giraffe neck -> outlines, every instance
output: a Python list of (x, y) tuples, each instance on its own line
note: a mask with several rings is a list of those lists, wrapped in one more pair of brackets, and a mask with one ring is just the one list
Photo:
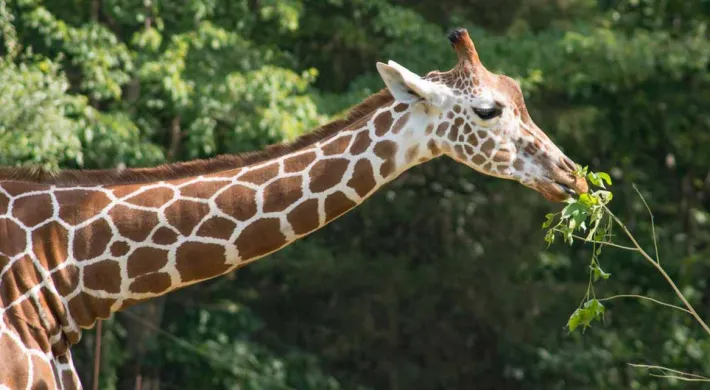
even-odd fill
[(68, 346), (79, 340), (80, 328), (91, 327), (96, 320), (138, 302), (165, 294), (176, 289), (224, 274), (275, 251), (320, 228), (361, 203), (380, 187), (414, 165), (437, 155), (437, 150), (422, 144), (425, 132), (432, 129), (424, 123), (426, 116), (423, 108), (395, 103), (380, 109), (347, 128), (314, 144), (279, 157), (249, 166), (203, 175), (157, 182), (124, 185), (71, 187), (0, 181), (0, 211), (10, 216), (0, 228), (3, 237), (14, 237), (13, 245), (0, 243), (0, 252), (8, 262), (1, 271), (11, 276), (32, 267), (33, 281), (21, 283), (16, 300), (31, 300), (39, 292), (49, 296), (50, 310), (57, 321), (40, 325), (48, 329), (54, 344), (63, 338)]

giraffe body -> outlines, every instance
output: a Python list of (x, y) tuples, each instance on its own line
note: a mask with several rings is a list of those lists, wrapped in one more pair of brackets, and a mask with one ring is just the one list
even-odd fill
[(447, 73), (432, 72), (422, 79), (395, 63), (377, 65), (388, 87), (356, 108), (347, 119), (338, 121), (288, 146), (275, 146), (262, 154), (149, 169), (103, 172), (65, 172), (55, 176), (27, 176), (16, 170), (0, 172), (0, 389), (46, 388), (72, 389), (81, 387), (71, 361), (70, 346), (79, 341), (82, 329), (131, 305), (228, 272), (275, 251), (320, 228), (361, 203), (377, 189), (411, 167), (444, 154), (489, 175), (517, 180), (553, 200), (565, 197), (565, 190), (586, 191), (586, 183), (570, 175), (575, 165), (528, 119), (519, 89), (513, 81), (484, 73), (477, 74), (477, 55), (464, 31), (450, 37), (459, 55), (459, 66)]

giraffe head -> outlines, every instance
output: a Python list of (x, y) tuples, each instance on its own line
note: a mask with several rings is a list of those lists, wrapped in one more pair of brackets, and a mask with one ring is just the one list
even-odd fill
[(576, 194), (588, 192), (587, 181), (574, 175), (576, 164), (566, 156), (532, 120), (527, 110), (519, 84), (510, 77), (489, 72), (481, 62), (466, 29), (457, 29), (448, 36), (458, 56), (458, 64), (448, 72), (431, 72), (422, 78), (393, 61), (377, 64), (378, 70), (389, 90), (397, 101), (410, 105), (413, 115), (410, 120), (421, 121), (419, 127), (423, 129), (423, 140), (434, 156), (444, 154), (485, 174), (501, 178), (515, 180), (539, 192), (551, 201), (563, 201)]

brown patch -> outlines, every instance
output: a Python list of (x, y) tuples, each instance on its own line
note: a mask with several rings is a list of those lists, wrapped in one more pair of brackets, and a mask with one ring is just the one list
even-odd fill
[(455, 104), (457, 105), (454, 105), (453, 110), (457, 114), (461, 112), (461, 110), (462, 110), (460, 105), (459, 104)]
[(440, 148), (434, 140), (429, 140), (427, 144), (427, 148), (431, 151), (431, 153), (435, 156), (439, 155), (441, 152)]
[(288, 221), (292, 227), (295, 234), (304, 234), (313, 230), (319, 227), (318, 202), (316, 199), (308, 199), (297, 206), (287, 216)]
[(410, 113), (407, 113), (398, 118), (394, 125), (392, 130), (393, 134), (398, 134), (408, 122), (410, 117)]
[(329, 195), (326, 199), (324, 207), (325, 211), (326, 221), (331, 221), (356, 206), (356, 203), (351, 200), (342, 192), (339, 191)]
[(509, 162), (510, 160), (511, 154), (509, 150), (505, 149), (499, 149), (493, 157), (493, 161), (496, 162)]
[(209, 205), (204, 203), (186, 200), (178, 200), (165, 209), (165, 213), (164, 214), (169, 224), (180, 232), (184, 236), (190, 235), (198, 224), (209, 214), (210, 210)]
[(462, 132), (464, 135), (468, 135), (472, 133), (473, 131), (472, 126), (471, 128), (470, 124), (466, 123), (463, 128), (463, 132)]
[(32, 231), (32, 238), (33, 252), (37, 257), (42, 266), (49, 270), (53, 269), (57, 266), (65, 261), (67, 257), (68, 247), (68, 231), (61, 225), (58, 222), (52, 221)]
[(182, 282), (191, 282), (211, 278), (222, 274), (230, 268), (230, 265), (226, 263), (225, 250), (223, 246), (215, 244), (195, 242), (185, 242), (177, 249), (176, 256), (176, 268), (180, 275)]
[(304, 153), (291, 157), (286, 158), (284, 161), (284, 171), (287, 173), (299, 172), (305, 170), (316, 158), (316, 153), (311, 151), (311, 152)]
[(398, 113), (405, 111), (409, 106), (408, 104), (403, 103), (399, 103), (393, 107), (393, 110)]
[[(108, 213), (117, 228), (120, 235), (125, 238), (138, 242), (145, 241), (155, 227), (159, 222), (157, 213), (152, 211), (133, 209), (127, 206), (121, 205), (115, 205)], [(104, 233), (107, 235), (111, 233)]]
[(428, 124), (425, 130), (425, 134), (428, 135), (432, 134), (434, 127), (434, 125), (432, 124)]
[(180, 187), (179, 190), (180, 196), (197, 198), (206, 199), (211, 198), (217, 191), (226, 186), (231, 184), (231, 181), (225, 181), (200, 181), (196, 182)]
[(443, 122), (437, 126), (436, 135), (441, 137), (444, 136), (444, 135), (449, 127), (449, 123), (447, 122)]
[(99, 318), (108, 318), (110, 315), (110, 309), (115, 301), (114, 299), (100, 298), (91, 295), (85, 292), (81, 292), (69, 301), (68, 305), (70, 313), (80, 327), (86, 328), (90, 326)]
[(5, 195), (2, 193), (0, 193), (0, 215), (3, 215), (7, 213), (9, 204), (9, 198)]
[(128, 197), (124, 201), (131, 204), (147, 207), (160, 207), (175, 196), (175, 192), (171, 188), (159, 187), (157, 188), (153, 188)]
[(99, 219), (86, 226), (76, 230), (72, 244), (74, 256), (77, 260), (86, 260), (94, 258), (105, 252), (112, 235), (110, 227), (105, 219)]
[(448, 112), (446, 116), (448, 120), (449, 119), (450, 120), (454, 118), (454, 113), (452, 112)]
[(39, 273), (34, 264), (29, 256), (24, 256), (14, 261), (10, 267), (1, 282), (3, 288), (0, 292), (0, 307), (5, 307), (7, 303), (14, 301), (38, 284), (42, 281), (42, 277)]
[(407, 150), (405, 156), (405, 160), (409, 163), (413, 161), (419, 154), (419, 145), (414, 145)]
[(167, 227), (161, 227), (152, 235), (152, 241), (157, 244), (162, 245), (169, 245), (175, 243), (177, 240), (178, 234), (171, 229)]
[(533, 143), (529, 143), (523, 150), (531, 155), (535, 155), (539, 150), (539, 146)]
[(71, 225), (76, 225), (81, 223), (92, 217), (96, 216), (110, 204), (111, 200), (103, 192), (87, 190), (69, 190), (67, 191), (56, 191), (55, 193), (59, 206), (58, 216), (62, 220)]
[(516, 159), (513, 164), (513, 166), (517, 171), (521, 171), (524, 169), (524, 165), (525, 165), (524, 161), (520, 159)]
[(488, 135), (487, 131), (479, 130), (477, 131), (478, 137), (480, 140), (485, 139)]
[(15, 200), (12, 209), (12, 214), (26, 226), (31, 227), (39, 224), (53, 217), (53, 206), (51, 198), (49, 194), (43, 193), (45, 194), (40, 194), (23, 197)]
[(111, 260), (104, 260), (102, 261), (85, 266), (83, 270), (83, 276), (84, 286), (90, 289), (97, 290), (102, 290), (111, 293), (120, 293), (121, 282), (120, 267), (117, 261)]
[(72, 371), (70, 370), (65, 369), (65, 370), (61, 372), (61, 380), (62, 386), (61, 388), (66, 390), (68, 389), (70, 390), (77, 389), (76, 383), (77, 381)]
[(486, 159), (483, 155), (479, 154), (475, 154), (477, 155), (473, 156), (472, 161), (475, 164), (480, 166), (481, 165), (486, 161)]
[[(347, 185), (355, 190), (360, 197), (364, 197), (366, 195), (375, 187), (376, 183), (374, 177), (374, 173), (370, 161), (366, 159), (359, 159), (355, 165), (352, 177), (347, 183)], [(315, 213), (317, 218), (317, 208)]]
[(127, 270), (128, 276), (132, 278), (137, 276), (142, 275), (160, 270), (168, 261), (168, 253), (166, 250), (149, 247), (140, 247), (131, 254), (127, 261)]
[(198, 236), (224, 239), (228, 239), (232, 235), (237, 225), (232, 221), (228, 219), (217, 216), (214, 216), (203, 223), (200, 227), (197, 233)]
[(456, 154), (460, 159), (465, 160), (466, 158), (462, 145), (456, 145), (454, 148)]
[(120, 257), (126, 254), (130, 249), (130, 247), (128, 243), (124, 241), (116, 241), (111, 245), (110, 250), (112, 256), (115, 257)]
[(0, 333), (0, 361), (2, 361), (2, 370), (0, 370), (0, 382), (12, 389), (25, 389), (27, 386), (27, 382), (29, 375), (28, 370), (29, 368), (27, 358), (18, 344), (5, 333)]
[(475, 147), (478, 145), (479, 141), (475, 134), (472, 134), (468, 136), (467, 140), (468, 144), (474, 147)]
[(241, 185), (237, 184), (230, 187), (219, 195), (215, 200), (216, 205), (224, 212), (240, 221), (244, 221), (255, 215), (257, 211), (256, 198), (256, 191)]
[(34, 390), (43, 390), (56, 389), (57, 385), (55, 382), (52, 369), (50, 365), (39, 357), (31, 355), (33, 372), (32, 378), (33, 382), (30, 388)]
[(340, 183), (349, 164), (348, 159), (336, 158), (335, 159), (321, 160), (316, 163), (310, 170), (309, 175), (310, 179), (310, 183), (309, 187), (312, 192), (317, 193), (324, 191)]
[(134, 293), (153, 293), (157, 294), (166, 291), (171, 285), (171, 279), (169, 274), (165, 273), (152, 273), (154, 274), (145, 275), (137, 278), (129, 285), (129, 290)]
[(332, 141), (331, 141), (326, 145), (324, 145), (321, 149), (326, 156), (334, 155), (339, 154), (343, 154), (348, 147), (352, 138), (352, 135), (348, 134), (347, 135), (338, 137)]
[(488, 139), (481, 147), (480, 149), (481, 153), (487, 156), (491, 155), (493, 150), (496, 146), (496, 142), (491, 139)]
[(293, 177), (287, 177), (278, 179), (264, 188), (263, 196), (264, 200), (263, 207), (264, 212), (275, 212), (282, 211), (301, 198), (303, 194), (302, 189), (303, 180), (301, 176), (295, 176)]
[(238, 177), (238, 181), (247, 182), (255, 184), (260, 185), (264, 183), (278, 175), (279, 170), (279, 166), (278, 162), (274, 162), (260, 167), (251, 169)]
[(490, 172), (492, 168), (492, 164), (490, 162), (486, 164), (482, 169), (485, 171)]
[(394, 171), (395, 167), (394, 161), (397, 148), (397, 143), (388, 140), (377, 143), (374, 149), (374, 153), (380, 158), (384, 160), (383, 164), (380, 167), (380, 173), (382, 177), (387, 177)]
[(79, 283), (79, 268), (74, 265), (69, 265), (61, 269), (54, 271), (51, 275), (52, 281), (57, 290), (60, 295), (65, 296), (73, 292), (77, 287)]
[(382, 136), (389, 130), (392, 125), (393, 119), (392, 114), (388, 111), (384, 111), (377, 115), (374, 119), (375, 134), (378, 136)]
[(458, 127), (453, 125), (449, 132), (448, 137), (449, 140), (454, 142), (457, 141), (459, 133), (458, 131)]
[(467, 144), (465, 144), (464, 147), (465, 150), (468, 155), (473, 155), (475, 153), (475, 149), (469, 145)]
[(365, 152), (370, 145), (372, 141), (367, 130), (361, 131), (354, 137), (356, 137), (350, 149), (350, 154), (355, 155), (361, 154), (361, 153)]
[(266, 254), (279, 248), (286, 243), (286, 239), (282, 233), (279, 219), (275, 218), (267, 218), (255, 221), (246, 227), (237, 238), (235, 242), (242, 260), (252, 259)]

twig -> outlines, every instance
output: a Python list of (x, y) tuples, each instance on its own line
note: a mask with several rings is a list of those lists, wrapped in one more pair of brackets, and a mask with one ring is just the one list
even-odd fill
[[(630, 247), (617, 244), (610, 242), (605, 241), (589, 240), (581, 236), (576, 235), (572, 233), (572, 237), (583, 241), (588, 243), (592, 243), (613, 247), (620, 249), (631, 251), (638, 252), (638, 249), (634, 247)], [(563, 233), (562, 230), (556, 229), (553, 230), (557, 232)]]
[(654, 245), (655, 257), (656, 261), (660, 264), (660, 260), (655, 229), (654, 216), (648, 204), (643, 196), (637, 187), (635, 183), (632, 186), (639, 196), (644, 204), (650, 216), (652, 228), (652, 236)]
[(646, 296), (629, 294), (623, 294), (621, 295), (617, 295), (609, 297), (598, 299), (599, 301), (603, 301), (612, 300), (618, 298), (635, 298), (648, 300), (658, 304), (676, 309), (687, 313), (692, 315), (692, 312), (684, 308), (657, 300)]
[(666, 377), (680, 379), (690, 381), (706, 381), (710, 382), (710, 379), (696, 374), (687, 373), (677, 370), (671, 369), (666, 367), (654, 365), (627, 363), (630, 366), (636, 368), (652, 369), (656, 369), (661, 371), (673, 373), (678, 374), (683, 376), (659, 375), (651, 373), (650, 375), (661, 377)]
[(706, 333), (710, 336), (710, 328), (705, 322), (697, 313), (691, 304), (687, 300), (670, 277), (661, 266), (660, 264), (655, 261), (644, 251), (625, 225), (616, 215), (611, 212), (605, 204), (604, 207), (605, 210), (621, 228), (637, 249), (640, 254), (657, 269), (668, 283), (673, 289), (675, 293), (698, 323), (702, 326)]

